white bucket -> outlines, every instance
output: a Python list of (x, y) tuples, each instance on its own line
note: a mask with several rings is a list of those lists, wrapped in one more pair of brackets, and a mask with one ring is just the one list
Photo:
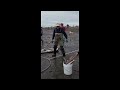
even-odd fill
[(66, 64), (63, 63), (64, 74), (67, 75), (71, 75), (72, 74), (72, 70), (73, 62), (71, 65), (70, 63)]

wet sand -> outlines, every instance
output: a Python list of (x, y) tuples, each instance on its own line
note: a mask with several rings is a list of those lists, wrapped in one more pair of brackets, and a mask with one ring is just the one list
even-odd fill
[[(49, 53), (41, 54), (41, 71), (48, 67), (50, 64), (49, 60), (48, 60), (49, 58), (51, 62), (51, 66), (48, 69), (41, 73), (41, 79), (79, 79), (79, 55), (76, 59), (73, 65), (73, 71), (72, 75), (68, 76), (64, 75), (63, 70), (63, 59), (61, 51), (59, 49), (59, 53), (58, 51), (57, 56), (61, 56), (53, 59), (52, 58), (52, 54), (54, 53)], [(70, 36), (67, 31), (68, 37), (68, 44), (66, 41), (64, 47), (65, 48), (65, 52), (67, 53), (65, 58), (67, 59), (70, 58), (70, 57), (75, 55), (79, 49), (79, 31), (77, 30), (74, 30), (74, 29), (70, 31), (74, 31), (73, 32)], [(52, 39), (52, 36), (53, 30), (43, 30), (44, 33), (42, 39), (43, 37), (44, 42), (44, 46), (46, 46), (45, 48), (47, 49), (52, 48), (54, 44), (52, 43), (48, 44), (49, 43)], [(49, 45), (47, 46), (47, 44)], [(73, 51), (75, 52), (72, 52)], [(70, 53), (71, 52), (73, 53)]]

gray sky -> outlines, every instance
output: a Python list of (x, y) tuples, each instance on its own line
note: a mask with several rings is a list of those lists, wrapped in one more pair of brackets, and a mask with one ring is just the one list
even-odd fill
[(72, 26), (75, 25), (79, 25), (79, 11), (41, 11), (41, 26), (44, 27), (54, 26), (56, 23), (64, 23), (64, 25), (70, 24), (68, 25)]

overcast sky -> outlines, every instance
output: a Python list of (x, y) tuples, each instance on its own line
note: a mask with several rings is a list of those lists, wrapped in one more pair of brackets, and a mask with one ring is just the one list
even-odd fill
[(79, 25), (79, 11), (41, 11), (41, 26), (44, 27), (53, 26), (57, 23), (64, 23), (65, 25), (69, 24), (70, 26), (73, 25)]

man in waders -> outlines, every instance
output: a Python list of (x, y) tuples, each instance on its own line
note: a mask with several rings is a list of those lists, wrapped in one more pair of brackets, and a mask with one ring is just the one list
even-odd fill
[(63, 34), (65, 36), (66, 40), (66, 42), (68, 42), (67, 37), (67, 35), (65, 31), (61, 29), (63, 28), (60, 28), (60, 24), (57, 24), (56, 27), (53, 32), (52, 43), (55, 37), (54, 48), (54, 55), (53, 53), (52, 57), (56, 57), (56, 51), (58, 44), (60, 47), (60, 49), (63, 55), (64, 58), (65, 56), (65, 51), (63, 45), (64, 47), (64, 41)]

